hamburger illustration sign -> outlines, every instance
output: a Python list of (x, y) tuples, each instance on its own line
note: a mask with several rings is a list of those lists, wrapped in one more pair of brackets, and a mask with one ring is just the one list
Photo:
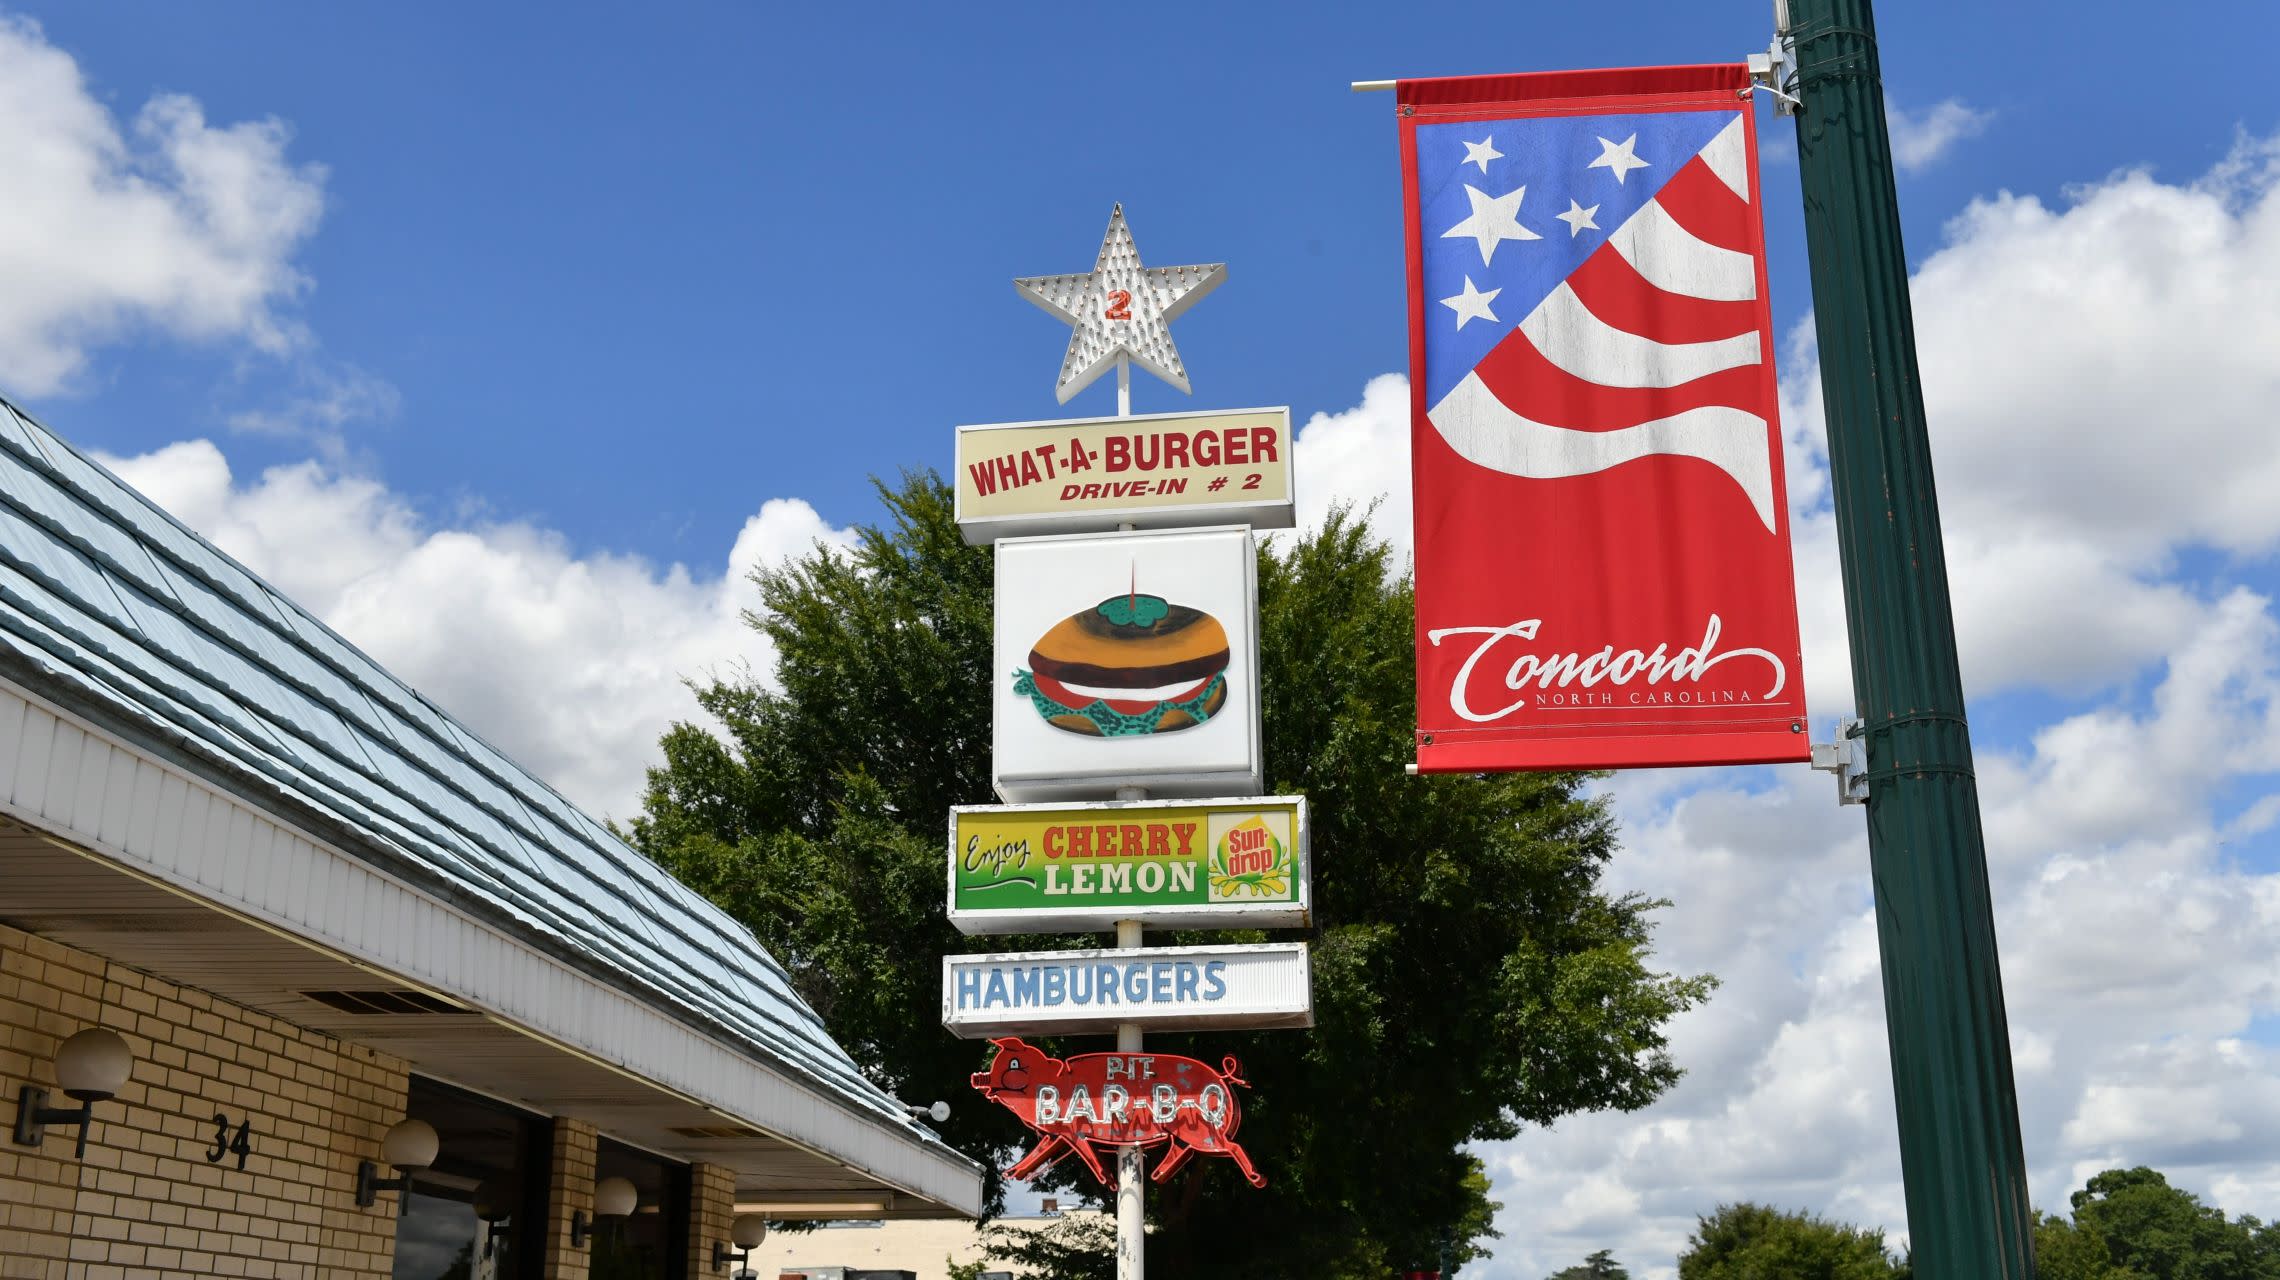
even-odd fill
[(1205, 723), (1226, 704), (1228, 651), (1224, 627), (1208, 613), (1138, 592), (1135, 585), (1057, 623), (1031, 648), (1030, 669), (1015, 673), (1015, 692), (1027, 694), (1048, 723), (1069, 732), (1097, 738), (1173, 732)]
[(1249, 794), (1262, 789), (1254, 600), (1255, 548), (1247, 527), (1167, 532), (1001, 539), (996, 544), (994, 779), (999, 796), (1012, 803), (1094, 798), (1125, 784), (1157, 796)]
[(1310, 891), (1305, 800), (1289, 796), (1206, 801), (960, 807), (951, 811), (948, 895), (952, 923), (967, 935), (1105, 929), (1120, 920), (1139, 920), (1154, 928), (1300, 927), (1308, 922)]

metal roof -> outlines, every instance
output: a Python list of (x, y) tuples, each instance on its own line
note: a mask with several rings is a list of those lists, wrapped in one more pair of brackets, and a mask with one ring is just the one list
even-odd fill
[(232, 559), (3, 398), (0, 405), (0, 669), (31, 688), (183, 758), (241, 795), (700, 1028), (794, 1072), (847, 1106), (907, 1129), (915, 1142), (943, 1144), (857, 1069), (753, 935)]

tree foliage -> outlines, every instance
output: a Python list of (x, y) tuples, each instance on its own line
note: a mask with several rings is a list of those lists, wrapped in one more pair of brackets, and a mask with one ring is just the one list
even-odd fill
[(1831, 1222), (1814, 1215), (1745, 1202), (1720, 1206), (1713, 1214), (1701, 1218), (1677, 1264), (1680, 1280), (1888, 1280), (1906, 1273), (1885, 1249), (1882, 1231)]
[(1565, 1268), (1549, 1277), (1548, 1280), (1631, 1280), (1629, 1271), (1614, 1261), (1611, 1250), (1598, 1250), (1589, 1255), (1582, 1264)]
[(2143, 1166), (2099, 1172), (2071, 1197), (2072, 1220), (2038, 1213), (2034, 1237), (2041, 1280), (2280, 1280), (2280, 1225), (2266, 1225), (2252, 1215), (2228, 1220), (2223, 1211), (2170, 1184), (2161, 1173)]
[[(1378, 1276), (1434, 1258), (1447, 1231), (1462, 1262), (1493, 1234), (1486, 1176), (1461, 1147), (1585, 1109), (1643, 1107), (1679, 1078), (1663, 1039), (1667, 1019), (1705, 997), (1713, 980), (1649, 969), (1649, 917), (1661, 902), (1602, 892), (1597, 879), (1617, 844), (1609, 815), (1572, 774), (1411, 778), (1413, 609), (1411, 590), (1363, 519), (1345, 515), (1259, 559), (1262, 703), (1270, 790), (1310, 797), (1316, 922), (1311, 932), (1317, 1025), (1310, 1031), (1150, 1037), (1167, 1052), (1239, 1055), (1251, 1080), (1241, 1138), (1271, 1182), (1253, 1191), (1223, 1161), (1205, 1159), (1152, 1196), (1151, 1262), (1178, 1276)], [(699, 701), (726, 731), (676, 724), (629, 837), (644, 851), (753, 927), (836, 1037), (881, 1085), (908, 1098), (953, 1100), (945, 1137), (995, 1168), (1028, 1139), (1009, 1113), (978, 1101), (966, 1084), (988, 1051), (939, 1027), (939, 956), (950, 952), (1098, 945), (1098, 938), (964, 939), (945, 920), (943, 830), (949, 805), (989, 802), (990, 707), (1001, 673), (991, 663), (992, 554), (961, 542), (947, 485), (928, 473), (879, 487), (889, 518), (845, 554), (824, 549), (755, 577), (764, 607), (748, 620), (775, 645), (774, 686), (746, 674), (698, 687)], [(1096, 1040), (1043, 1045), (1062, 1054), (1099, 1048)]]

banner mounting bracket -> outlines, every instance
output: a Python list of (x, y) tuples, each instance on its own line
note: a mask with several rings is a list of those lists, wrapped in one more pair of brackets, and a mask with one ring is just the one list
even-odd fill
[(1862, 719), (1856, 717), (1837, 721), (1834, 740), (1829, 743), (1814, 743), (1811, 747), (1811, 769), (1836, 775), (1840, 805), (1867, 804), (1869, 797), (1869, 781), (1867, 775), (1866, 744), (1861, 735), (1865, 726)]

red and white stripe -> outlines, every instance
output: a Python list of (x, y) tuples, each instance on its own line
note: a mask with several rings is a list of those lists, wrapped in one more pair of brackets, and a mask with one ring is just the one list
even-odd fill
[(1590, 474), (1655, 454), (1692, 457), (1718, 468), (1740, 485), (1768, 532), (1775, 529), (1772, 466), (1761, 365), (1766, 319), (1758, 291), (1743, 123), (1739, 115), (1561, 284), (1428, 413), (1443, 439), (1470, 462), (1512, 475), (1544, 479)]

